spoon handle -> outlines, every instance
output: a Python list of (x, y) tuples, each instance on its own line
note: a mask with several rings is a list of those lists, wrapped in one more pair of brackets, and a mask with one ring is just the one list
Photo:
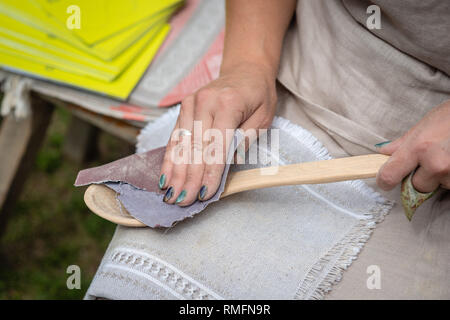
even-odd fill
[(229, 173), (224, 191), (220, 197), (223, 198), (232, 194), (244, 191), (279, 186), (305, 184), (317, 184), (350, 180), (362, 179), (375, 177), (380, 168), (389, 158), (389, 156), (378, 154), (370, 154), (368, 155), (357, 156), (335, 159), (301, 163), (282, 166), (267, 167), (233, 172)]

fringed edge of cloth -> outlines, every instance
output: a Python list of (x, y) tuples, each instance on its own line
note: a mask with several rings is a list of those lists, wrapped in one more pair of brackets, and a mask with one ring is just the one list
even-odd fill
[[(321, 258), (311, 268), (304, 279), (299, 285), (294, 299), (323, 299), (324, 295), (331, 290), (333, 286), (341, 280), (343, 273), (357, 257), (359, 253), (369, 239), (377, 223), (381, 222), (393, 207), (395, 203), (386, 199), (380, 194), (368, 186), (361, 180), (347, 181), (360, 193), (374, 200), (376, 204), (365, 214), (366, 219), (362, 220), (356, 225)], [(283, 129), (291, 133), (312, 149), (316, 154), (320, 160), (327, 160), (332, 159), (328, 151), (319, 140), (313, 136), (310, 132), (287, 120), (276, 116), (272, 124), (278, 128)]]

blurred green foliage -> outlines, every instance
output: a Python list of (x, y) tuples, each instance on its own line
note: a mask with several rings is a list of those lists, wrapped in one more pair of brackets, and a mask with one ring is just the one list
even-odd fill
[[(44, 143), (37, 157), (34, 169), (26, 184), (23, 192), (10, 219), (5, 233), (0, 240), (0, 299), (79, 299), (83, 297), (107, 247), (115, 229), (115, 225), (100, 218), (90, 212), (83, 201), (84, 188), (75, 188), (73, 184), (77, 173), (81, 167), (64, 159), (62, 152), (65, 134), (70, 118), (70, 113), (58, 107), (55, 112)], [(103, 133), (99, 137), (99, 154), (96, 160), (82, 166), (88, 167), (108, 162), (129, 154), (132, 150), (128, 144)], [(69, 265), (78, 265), (81, 269), (81, 290), (69, 290), (66, 285), (67, 275), (66, 270)]]

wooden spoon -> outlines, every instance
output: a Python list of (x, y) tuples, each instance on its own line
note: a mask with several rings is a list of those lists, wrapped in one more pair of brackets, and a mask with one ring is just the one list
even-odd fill
[[(232, 172), (228, 176), (224, 191), (221, 195), (222, 198), (238, 192), (271, 187), (288, 185), (311, 184), (318, 184), (350, 180), (362, 179), (375, 177), (382, 165), (388, 160), (389, 156), (378, 154), (366, 155), (319, 161), (301, 163), (275, 167), (268, 167)], [(116, 193), (109, 188), (103, 185), (92, 185), (87, 188), (83, 199), (91, 211), (103, 218), (117, 224), (132, 227), (145, 227), (145, 225), (131, 216), (116, 198)]]

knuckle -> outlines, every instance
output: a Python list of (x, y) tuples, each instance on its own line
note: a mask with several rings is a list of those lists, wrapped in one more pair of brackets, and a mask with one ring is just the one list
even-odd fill
[(191, 146), (192, 150), (195, 151), (201, 151), (203, 150), (203, 146), (202, 141), (198, 141), (198, 139), (192, 139)]
[(194, 102), (194, 95), (189, 95), (185, 97), (182, 101), (182, 106), (184, 105), (185, 107), (193, 104)]
[(265, 116), (262, 120), (261, 124), (261, 128), (266, 129), (270, 127), (272, 123), (272, 117), (269, 116)]
[(444, 176), (448, 175), (450, 172), (450, 166), (448, 162), (444, 159), (436, 157), (436, 158), (431, 159), (433, 160), (429, 163), (429, 168), (428, 168), (431, 173), (435, 175)]
[(217, 141), (212, 141), (206, 145), (205, 153), (203, 153), (203, 161), (208, 165), (219, 164), (224, 164), (226, 159), (225, 154), (226, 154), (225, 145), (222, 139)]
[(194, 105), (194, 97), (191, 95), (186, 97), (182, 100), (180, 109), (180, 113), (188, 112), (188, 111), (192, 110), (192, 109)]
[(221, 177), (222, 171), (220, 170), (216, 167), (209, 167), (208, 169), (207, 167), (204, 173), (204, 178), (205, 178), (209, 181), (213, 181), (217, 180)]
[(209, 88), (202, 88), (198, 90), (195, 95), (195, 101), (196, 105), (199, 104), (201, 104), (208, 100), (213, 96), (214, 96), (215, 92), (214, 91), (216, 90)]
[(172, 176), (171, 183), (173, 184), (177, 184), (177, 182), (184, 180), (182, 179), (182, 175), (180, 173), (174, 172)]
[(195, 112), (197, 115), (201, 115), (205, 113), (209, 113), (209, 112), (211, 109), (211, 105), (207, 103), (204, 102), (204, 100), (201, 102), (197, 102), (195, 105)]
[(235, 89), (231, 88), (226, 88), (222, 89), (218, 98), (221, 104), (227, 106), (239, 105), (241, 103), (241, 99), (239, 94), (237, 93)]
[(163, 158), (163, 162), (162, 167), (168, 166), (168, 165), (172, 163), (172, 160), (171, 153), (166, 151), (166, 152)]
[(449, 189), (450, 191), (450, 179), (446, 179), (448, 180), (443, 180), (445, 181), (441, 182), (441, 187), (445, 189)]
[(392, 173), (387, 170), (382, 170), (379, 174), (379, 179), (384, 185), (389, 186), (395, 186), (396, 184), (395, 178), (394, 177)]
[(172, 176), (172, 180), (174, 183), (179, 182), (181, 182), (185, 180), (186, 173), (185, 170), (176, 169), (178, 168), (176, 166), (174, 171), (173, 169)]
[(173, 130), (170, 136), (166, 147), (165, 158), (167, 158), (171, 156), (173, 152), (173, 150), (178, 143), (179, 141), (179, 135), (177, 130)]
[(197, 185), (199, 183), (196, 183), (199, 178), (198, 179), (199, 175), (198, 174), (191, 170), (188, 170), (187, 174), (186, 175), (185, 184), (193, 185)]
[(269, 106), (270, 105), (276, 105), (276, 104), (278, 100), (278, 95), (275, 89), (270, 96)]
[(171, 141), (171, 139), (169, 139), (165, 152), (163, 158), (163, 163), (172, 163), (173, 154), (174, 142)]
[(418, 154), (422, 154), (429, 151), (431, 147), (434, 144), (430, 141), (420, 141), (416, 146), (415, 150)]

